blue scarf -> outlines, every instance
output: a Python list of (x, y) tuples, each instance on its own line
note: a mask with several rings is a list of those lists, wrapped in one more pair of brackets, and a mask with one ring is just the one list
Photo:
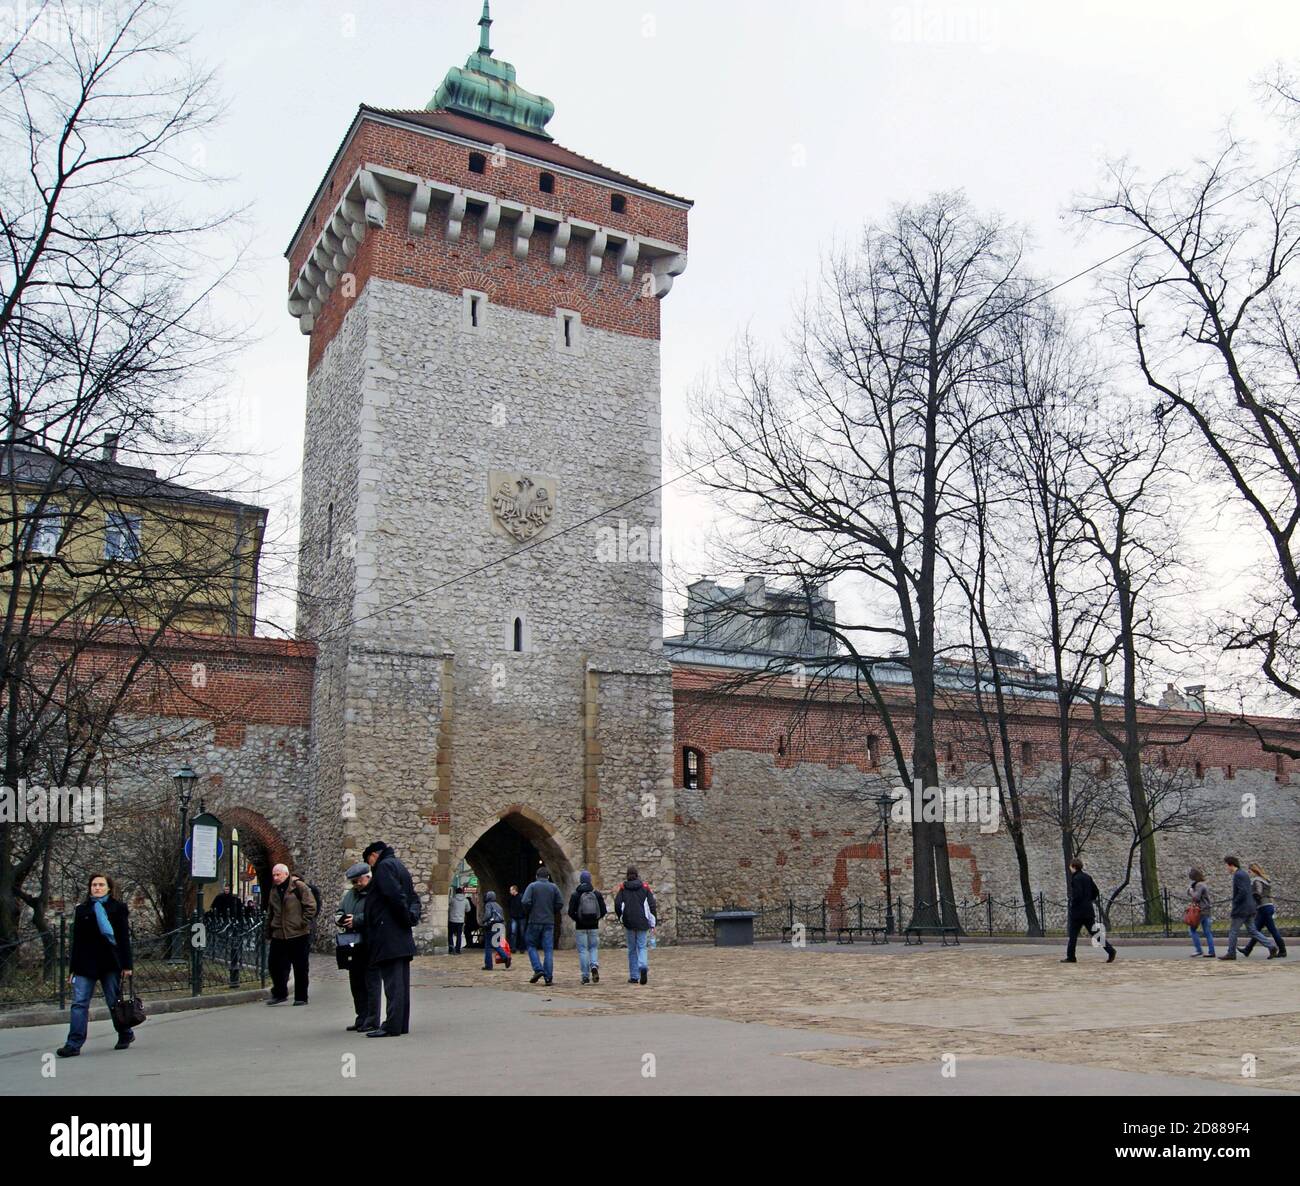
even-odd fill
[(115, 944), (115, 933), (107, 916), (104, 904), (107, 898), (92, 898), (97, 924), (100, 932), (110, 944)]

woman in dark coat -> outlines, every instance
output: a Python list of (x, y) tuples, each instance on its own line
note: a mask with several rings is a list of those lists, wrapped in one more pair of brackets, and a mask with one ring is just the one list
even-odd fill
[[(106, 1003), (111, 1011), (121, 991), (130, 992), (133, 971), (128, 908), (113, 897), (113, 881), (103, 873), (90, 877), (87, 899), (75, 909), (72, 932), (70, 966), (73, 999), (69, 1034), (65, 1045), (56, 1051), (57, 1056), (66, 1058), (78, 1055), (87, 1038), (89, 1007), (97, 983), (101, 985)], [(118, 1030), (117, 1050), (126, 1050), (134, 1040), (133, 1030)]]

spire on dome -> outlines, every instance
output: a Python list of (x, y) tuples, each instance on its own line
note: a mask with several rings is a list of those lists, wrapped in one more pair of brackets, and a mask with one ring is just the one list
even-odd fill
[(482, 15), (478, 23), (481, 29), (479, 50), (470, 56), (464, 68), (452, 67), (426, 109), (453, 111), (513, 128), (550, 140), (544, 127), (554, 115), (554, 104), (548, 99), (525, 90), (517, 84), (515, 66), (494, 57), (490, 42), (490, 0), (484, 0)]

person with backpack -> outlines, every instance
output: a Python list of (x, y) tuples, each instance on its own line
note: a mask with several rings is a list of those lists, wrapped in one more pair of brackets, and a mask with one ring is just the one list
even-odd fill
[(308, 1005), (310, 944), (313, 924), (320, 907), (317, 893), (300, 878), (293, 875), (285, 864), (277, 864), (272, 871), (273, 885), (266, 902), (265, 932), (270, 944), (268, 967), (272, 980), (272, 995), (267, 1005), (279, 1005), (288, 1002), (288, 978), (292, 968), (294, 984), (294, 1006)]
[[(1076, 948), (1079, 929), (1084, 929), (1091, 933), (1096, 923), (1094, 908), (1100, 898), (1099, 890), (1092, 878), (1084, 870), (1083, 863), (1078, 857), (1069, 862), (1070, 873), (1068, 919), (1068, 938), (1067, 954), (1061, 963), (1077, 963)], [(1114, 947), (1107, 940), (1104, 945), (1108, 963), (1115, 960), (1117, 953)]]
[(421, 907), (409, 872), (390, 846), (380, 840), (366, 847), (362, 857), (372, 869), (372, 880), (365, 912), (366, 936), (371, 949), (370, 959), (380, 972), (387, 1009), (383, 1023), (367, 1034), (368, 1039), (406, 1036), (409, 1032), (410, 1008), (410, 968), (417, 951), (412, 931), (421, 919)]
[(579, 877), (579, 884), (571, 896), (568, 907), (568, 915), (574, 921), (582, 984), (599, 983), (598, 951), (599, 947), (599, 924), (608, 911), (603, 895), (595, 891), (590, 872), (583, 870)]
[[(1205, 881), (1203, 872), (1197, 868), (1193, 868), (1188, 871), (1189, 883), (1188, 895), (1191, 901), (1183, 917), (1189, 928), (1195, 952), (1190, 958), (1215, 958), (1214, 938), (1212, 931), (1212, 898)], [(1202, 931), (1208, 944), (1208, 955), (1202, 952), (1200, 937)]]
[(636, 866), (629, 866), (626, 880), (618, 890), (615, 901), (615, 914), (624, 926), (627, 940), (629, 973), (628, 983), (644, 985), (648, 983), (648, 934), (656, 925), (657, 904), (653, 893), (640, 879)]
[(1217, 958), (1224, 960), (1235, 960), (1238, 954), (1237, 939), (1238, 932), (1244, 927), (1249, 933), (1253, 941), (1262, 942), (1269, 950), (1269, 959), (1277, 958), (1279, 954), (1277, 946), (1260, 931), (1255, 921), (1258, 912), (1250, 875), (1242, 868), (1237, 857), (1229, 855), (1224, 857), (1224, 863), (1232, 877), (1232, 900), (1228, 941), (1228, 953)]
[(448, 907), (449, 928), (448, 943), (448, 955), (461, 954), (466, 918), (470, 903), (463, 886), (458, 885), (454, 888)]
[[(1255, 926), (1262, 933), (1266, 928), (1277, 946), (1278, 958), (1286, 958), (1287, 951), (1284, 939), (1274, 922), (1275, 908), (1272, 899), (1272, 887), (1270, 879), (1260, 865), (1253, 863), (1248, 866), (1252, 878), (1253, 897), (1257, 908)], [(1256, 944), (1256, 940), (1253, 936), (1240, 953), (1248, 958)]]
[[(111, 1016), (121, 994), (132, 996), (133, 961), (128, 908), (114, 897), (114, 883), (106, 874), (95, 874), (89, 879), (87, 899), (76, 907), (73, 920), (70, 959), (70, 979), (73, 992), (69, 1033), (64, 1045), (54, 1051), (59, 1058), (78, 1057), (88, 1035), (89, 1008), (96, 984), (100, 984)], [(127, 1050), (135, 1038), (133, 1029), (119, 1029), (115, 1051)]]
[[(535, 984), (544, 978), (547, 987), (553, 984), (553, 954), (556, 916), (563, 909), (564, 901), (560, 890), (553, 884), (548, 868), (540, 866), (533, 881), (524, 892), (521, 902), (527, 922), (525, 937), (529, 957), (534, 973), (529, 984)], [(539, 948), (544, 954), (539, 958)]]
[[(482, 924), (483, 945), (485, 953), (484, 966), (486, 971), (494, 971), (494, 957), (501, 949), (500, 945), (505, 936), (506, 929), (504, 912), (497, 900), (495, 891), (486, 891)], [(505, 968), (509, 971), (512, 961), (510, 953), (502, 952)]]

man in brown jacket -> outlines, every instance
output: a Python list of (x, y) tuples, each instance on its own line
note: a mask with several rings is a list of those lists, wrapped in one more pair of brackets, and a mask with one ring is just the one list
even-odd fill
[(272, 981), (272, 995), (267, 1004), (274, 1006), (288, 1002), (288, 973), (293, 970), (295, 1006), (308, 1005), (310, 930), (318, 910), (313, 890), (301, 879), (291, 875), (286, 865), (278, 864), (272, 871), (273, 886), (266, 900), (266, 934), (270, 942), (268, 965)]

